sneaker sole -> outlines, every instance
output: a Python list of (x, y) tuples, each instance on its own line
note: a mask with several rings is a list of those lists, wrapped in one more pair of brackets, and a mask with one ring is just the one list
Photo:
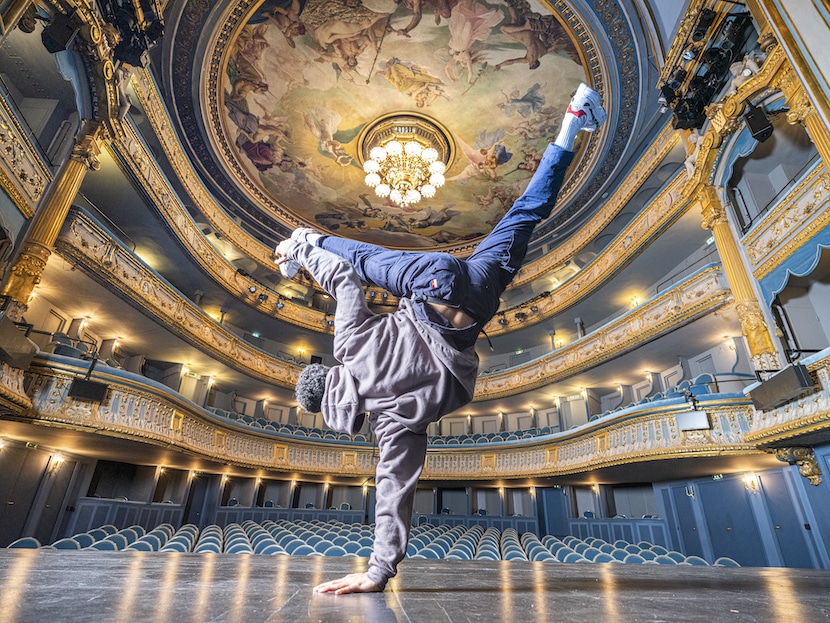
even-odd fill
[(580, 98), (584, 100), (583, 104), (585, 111), (589, 116), (589, 123), (582, 129), (591, 132), (597, 129), (597, 127), (607, 119), (607, 113), (602, 106), (599, 94), (582, 82), (574, 95), (574, 99)]

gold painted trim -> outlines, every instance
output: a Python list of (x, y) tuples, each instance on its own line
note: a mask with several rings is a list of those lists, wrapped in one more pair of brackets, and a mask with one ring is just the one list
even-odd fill
[[(301, 368), (279, 359), (241, 340), (176, 291), (81, 212), (71, 211), (56, 246), (59, 252), (90, 272), (109, 287), (113, 287), (163, 324), (220, 361), (251, 376), (288, 388), (294, 388)], [(480, 376), (477, 381), (474, 400), (478, 401), (521, 393), (554, 382), (628, 351), (645, 341), (722, 307), (730, 300), (730, 292), (719, 266), (704, 270), (592, 334), (573, 344), (523, 366), (492, 375)]]
[(752, 229), (742, 242), (746, 248), (748, 258), (754, 267), (753, 274), (757, 280), (761, 280), (777, 268), (815, 235), (830, 224), (830, 172), (824, 163), (819, 163), (809, 175), (790, 191), (784, 199)]
[(731, 301), (732, 295), (721, 268), (716, 266), (704, 270), (587, 336), (540, 359), (500, 372), (479, 377), (475, 390), (474, 401), (488, 400), (516, 394), (556, 382), (628, 352), (643, 343), (703, 315), (714, 312)]
[(10, 103), (3, 98), (0, 98), (0, 166), (0, 186), (9, 196), (23, 216), (28, 219), (33, 217), (39, 202), (52, 178), (52, 174), (31, 143), (26, 132), (20, 124)]
[[(248, 305), (262, 312), (300, 327), (323, 333), (331, 332), (326, 313), (293, 302), (290, 298), (283, 297), (273, 290), (268, 290), (268, 298), (264, 301), (259, 301), (258, 294), (262, 292), (263, 284), (240, 272), (208, 241), (168, 183), (160, 167), (131, 126), (126, 126), (123, 139), (112, 141), (108, 146), (114, 160), (141, 188), (151, 200), (150, 204), (164, 220), (196, 263), (213, 278), (216, 283)], [(255, 295), (249, 291), (252, 286), (257, 291)], [(272, 270), (276, 270), (273, 260), (270, 260)]]
[[(522, 324), (534, 324), (556, 316), (589, 296), (604, 285), (639, 255), (652, 239), (682, 216), (693, 204), (684, 194), (686, 181), (679, 175), (625, 227), (603, 251), (571, 278), (549, 291), (547, 295), (533, 299), (494, 317), (483, 328), (488, 335), (494, 336), (510, 332)], [(508, 322), (503, 325), (499, 322), (503, 317)]]
[(56, 250), (88, 270), (106, 286), (115, 289), (165, 326), (220, 361), (253, 377), (288, 388), (293, 388), (296, 384), (301, 368), (258, 349), (241, 339), (175, 290), (86, 216), (78, 211), (71, 211), (56, 244)]
[[(69, 386), (82, 367), (36, 358), (29, 372), (33, 407), (20, 415), (38, 424), (75, 429), (109, 437), (124, 438), (183, 451), (223, 463), (282, 473), (373, 475), (376, 466), (373, 446), (280, 437), (256, 429), (244, 430), (230, 422), (222, 422), (174, 396), (173, 392), (97, 368), (92, 378), (108, 385), (107, 401), (98, 405), (68, 397)], [(713, 401), (706, 409), (711, 417), (712, 429), (693, 436), (677, 430), (675, 414), (688, 410), (687, 404), (650, 408), (639, 413), (608, 416), (588, 427), (504, 447), (429, 448), (423, 478), (427, 480), (481, 480), (495, 477), (514, 478), (575, 474), (615, 465), (687, 457), (764, 454), (752, 444), (747, 443), (743, 432), (749, 427), (753, 410), (745, 397)], [(180, 417), (181, 427), (172, 424)]]

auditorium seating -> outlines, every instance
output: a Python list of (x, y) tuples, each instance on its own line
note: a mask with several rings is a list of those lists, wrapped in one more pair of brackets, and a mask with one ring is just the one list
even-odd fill
[[(148, 531), (137, 525), (118, 530), (111, 525), (60, 539), (49, 545), (42, 545), (32, 537), (19, 538), (8, 548), (40, 548), (79, 551), (87, 550), (233, 554), (312, 556), (370, 556), (374, 537), (374, 525), (348, 524), (339, 521), (267, 520), (262, 523), (247, 520), (223, 526), (210, 525), (201, 529), (190, 523), (176, 530), (171, 524), (164, 523)], [(560, 538), (550, 535), (540, 538), (532, 532), (519, 533), (513, 528), (500, 529), (492, 527), (424, 523), (411, 528), (407, 558), (463, 560), (639, 564), (741, 566), (729, 557), (719, 557), (712, 564), (698, 556), (688, 555), (645, 541), (634, 543), (618, 539), (612, 543), (593, 536), (583, 539), (570, 535)]]

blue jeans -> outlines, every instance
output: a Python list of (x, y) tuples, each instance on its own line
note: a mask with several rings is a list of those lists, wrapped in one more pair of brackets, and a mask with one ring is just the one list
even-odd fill
[[(349, 261), (355, 268), (361, 279), (386, 290), (398, 297), (412, 298), (419, 319), (432, 325), (460, 349), (474, 344), (481, 330), (497, 311), (500, 296), (522, 265), (535, 226), (550, 215), (573, 155), (550, 142), (526, 189), (492, 231), (480, 243), (465, 261), (446, 253), (392, 250), (362, 242), (330, 236), (322, 237), (318, 245)], [(475, 324), (458, 330), (451, 326), (444, 317), (431, 309), (426, 302), (437, 302), (461, 309), (474, 318)]]

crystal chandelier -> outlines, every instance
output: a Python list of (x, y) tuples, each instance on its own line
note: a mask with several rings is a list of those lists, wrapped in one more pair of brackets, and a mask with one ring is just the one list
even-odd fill
[(431, 198), (444, 183), (444, 174), (452, 157), (452, 146), (447, 133), (434, 120), (417, 113), (394, 113), (382, 117), (367, 127), (360, 139), (366, 185), (374, 189), (379, 197), (388, 198), (397, 205), (404, 207), (417, 203), (422, 197)]

